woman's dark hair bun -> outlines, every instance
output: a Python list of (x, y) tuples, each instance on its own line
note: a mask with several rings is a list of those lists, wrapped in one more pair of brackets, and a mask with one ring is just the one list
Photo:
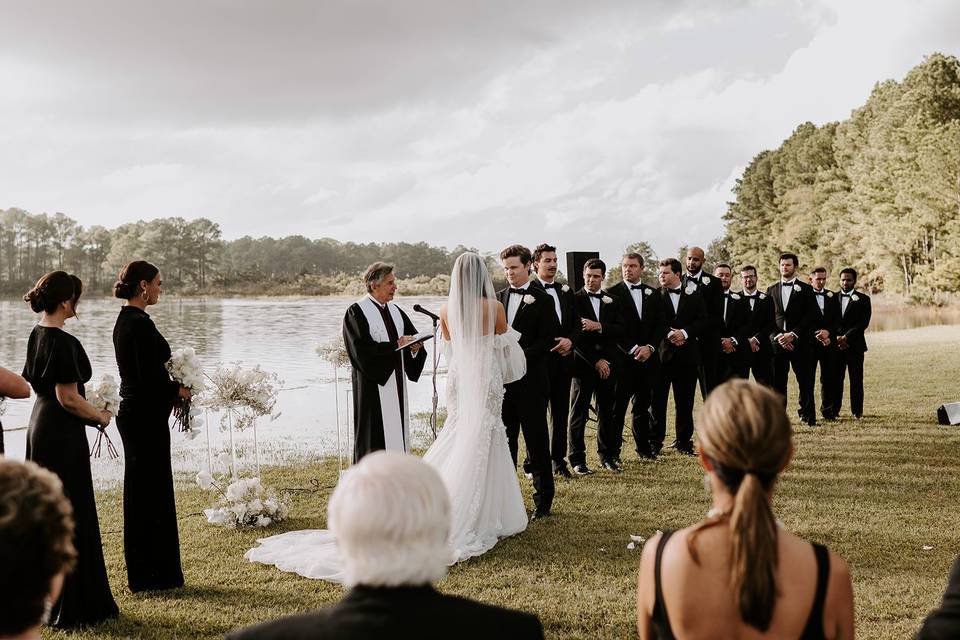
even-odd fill
[(156, 277), (159, 272), (158, 268), (149, 262), (142, 260), (137, 260), (129, 263), (123, 267), (118, 275), (118, 280), (114, 286), (114, 293), (115, 297), (129, 300), (140, 293), (140, 281), (150, 282)]
[(118, 280), (114, 285), (113, 289), (115, 298), (130, 299), (135, 295), (135, 291), (131, 285), (122, 281)]
[(35, 313), (45, 312), (49, 314), (54, 312), (61, 303), (72, 300), (75, 305), (82, 292), (82, 283), (79, 278), (64, 271), (58, 270), (46, 274), (39, 279), (36, 284), (23, 298)]

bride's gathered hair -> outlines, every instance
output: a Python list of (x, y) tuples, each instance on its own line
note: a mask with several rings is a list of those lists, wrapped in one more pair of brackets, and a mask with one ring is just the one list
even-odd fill
[(366, 456), (346, 473), (334, 491), (328, 505), (328, 521), (344, 561), (344, 584), (348, 587), (359, 585), (388, 587), (431, 584), (443, 577), (451, 560), (451, 553), (447, 541), (451, 525), (451, 507), (446, 487), (436, 471), (416, 456), (392, 451), (377, 451)]

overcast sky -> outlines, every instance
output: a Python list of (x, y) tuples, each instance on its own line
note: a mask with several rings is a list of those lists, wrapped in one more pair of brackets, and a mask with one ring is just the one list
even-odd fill
[(704, 244), (722, 233), (722, 215), (735, 179), (758, 151), (777, 146), (800, 122), (840, 120), (864, 102), (876, 80), (901, 77), (935, 50), (960, 56), (960, 4), (954, 0), (702, 2), (635, 0), (455, 0), (311, 1), (194, 0), (189, 2), (0, 0), (0, 208), (19, 207), (36, 213), (61, 211), (83, 223), (109, 226), (162, 216), (207, 217), (219, 223), (226, 237), (297, 234), (357, 241), (421, 241), (494, 250), (511, 243), (555, 242), (562, 250), (598, 250), (612, 259), (630, 242), (647, 239), (661, 255), (672, 254), (680, 244)]

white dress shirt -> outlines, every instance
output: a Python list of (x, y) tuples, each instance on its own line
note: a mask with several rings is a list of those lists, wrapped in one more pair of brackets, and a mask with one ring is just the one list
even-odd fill
[[(600, 310), (601, 300), (591, 295), (588, 298), (593, 308), (594, 312), (598, 322), (599, 322), (600, 318)], [(586, 291), (592, 294), (601, 293), (600, 291), (592, 292), (588, 289)]]
[[(552, 287), (548, 289), (545, 285), (544, 287), (547, 293), (553, 297), (555, 308), (556, 314), (562, 325), (562, 316), (561, 305), (558, 292), (556, 288)], [(541, 278), (538, 277), (538, 279), (542, 285), (549, 284)]]
[(822, 289), (820, 290), (814, 289), (814, 294), (825, 294), (823, 295), (815, 295), (815, 298), (820, 309), (821, 313), (823, 313), (825, 308), (825, 295), (826, 291)]
[[(509, 293), (508, 298), (507, 318), (509, 326), (512, 326), (521, 303), (523, 296), (516, 293)], [(520, 287), (510, 287), (526, 291), (527, 291), (530, 283), (528, 282)]]
[(624, 281), (625, 286), (627, 287), (636, 308), (638, 315), (642, 320), (643, 316), (643, 289), (632, 289), (631, 286), (636, 285), (640, 285), (640, 282), (633, 283), (626, 281)]
[(841, 294), (841, 315), (844, 316), (851, 299), (850, 297), (854, 292), (852, 289), (849, 293), (843, 292)]

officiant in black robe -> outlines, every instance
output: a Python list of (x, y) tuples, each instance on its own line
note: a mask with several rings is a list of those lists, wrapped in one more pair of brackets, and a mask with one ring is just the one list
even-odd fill
[(396, 280), (392, 266), (378, 261), (368, 268), (363, 278), (369, 294), (348, 308), (343, 321), (344, 342), (352, 367), (352, 381), (354, 414), (354, 463), (369, 452), (383, 449), (409, 451), (408, 401), (406, 395), (406, 380), (417, 382), (426, 362), (426, 351), (417, 343), (400, 351), (396, 349), (411, 342), (417, 331), (407, 314), (391, 302), (396, 292)]

